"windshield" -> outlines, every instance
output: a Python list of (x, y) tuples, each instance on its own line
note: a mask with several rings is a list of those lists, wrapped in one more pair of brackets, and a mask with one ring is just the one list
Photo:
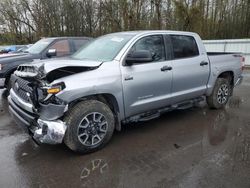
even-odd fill
[(110, 34), (98, 38), (90, 43), (86, 46), (82, 48), (73, 55), (72, 57), (76, 59), (85, 59), (99, 61), (105, 62), (106, 61), (112, 61), (122, 48), (134, 35), (130, 34)]
[(47, 46), (55, 39), (48, 38), (46, 39), (42, 39), (37, 42), (25, 51), (26, 52), (33, 54), (38, 54), (42, 52), (46, 47), (47, 49)]

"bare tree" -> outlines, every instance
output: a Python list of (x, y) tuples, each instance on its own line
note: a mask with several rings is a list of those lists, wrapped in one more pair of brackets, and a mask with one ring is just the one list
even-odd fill
[(107, 33), (126, 30), (159, 29), (167, 29), (191, 31), (198, 32), (204, 39), (219, 38), (235, 38), (250, 37), (250, 0), (97, 0), (5, 0), (1, 0), (0, 3), (0, 43), (28, 43), (36, 41), (41, 37), (54, 36), (98, 36)]

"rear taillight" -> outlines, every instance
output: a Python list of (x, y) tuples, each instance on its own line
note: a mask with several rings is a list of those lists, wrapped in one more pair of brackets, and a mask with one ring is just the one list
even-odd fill
[(245, 57), (243, 56), (241, 56), (241, 68), (243, 71), (245, 64)]

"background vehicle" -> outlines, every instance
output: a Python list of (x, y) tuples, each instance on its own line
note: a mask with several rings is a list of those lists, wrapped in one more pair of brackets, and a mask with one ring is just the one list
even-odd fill
[(28, 48), (32, 46), (32, 44), (28, 44), (30, 45), (26, 45), (18, 46), (20, 47), (15, 49), (17, 49), (16, 51), (12, 51), (6, 48), (5, 47), (3, 51), (2, 52), (4, 53), (0, 53), (0, 60), (1, 58), (12, 57), (19, 54), (20, 53), (24, 53), (22, 52), (27, 51)]
[(7, 53), (16, 52), (21, 49), (27, 46), (25, 45), (10, 45), (12, 46), (7, 46), (5, 49), (5, 50)]
[(85, 153), (94, 151), (101, 148), (111, 139), (114, 129), (120, 130), (123, 123), (151, 120), (170, 110), (187, 108), (207, 97), (209, 107), (218, 109), (224, 107), (233, 91), (234, 86), (240, 83), (242, 79), (243, 58), (240, 54), (206, 53), (203, 43), (197, 34), (188, 32), (166, 31), (141, 31), (139, 32), (128, 32), (109, 34), (97, 39), (75, 54), (69, 59), (59, 59), (48, 62), (44, 61), (20, 66), (12, 77), (12, 83), (13, 87), (10, 92), (9, 101), (9, 108), (17, 122), (27, 128), (37, 142), (55, 144), (64, 141), (69, 148), (75, 151)]
[(46, 59), (54, 57), (62, 57), (71, 55), (75, 52), (81, 47), (91, 40), (91, 38), (83, 37), (56, 37), (54, 38), (45, 38), (40, 40), (33, 45), (29, 48), (23, 53), (13, 54), (3, 55), (5, 56), (0, 57), (0, 88), (5, 88), (3, 87), (9, 88), (10, 86), (9, 79), (11, 74), (15, 71), (18, 66), (19, 65), (23, 63), (27, 63), (31, 62), (35, 60)]
[(3, 54), (7, 53), (6, 50), (6, 46), (0, 46), (0, 55)]
[[(11, 53), (23, 53), (23, 52), (28, 50), (28, 48), (29, 48), (34, 44), (29, 44), (27, 45), (22, 45), (22, 46), (18, 48), (14, 51), (8, 52)], [(1, 56), (0, 55), (0, 57), (1, 57)]]

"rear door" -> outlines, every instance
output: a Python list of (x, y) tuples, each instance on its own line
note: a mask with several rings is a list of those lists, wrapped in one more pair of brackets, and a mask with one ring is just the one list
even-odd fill
[(125, 113), (127, 117), (147, 111), (159, 108), (167, 105), (171, 96), (172, 72), (171, 70), (167, 70), (167, 67), (171, 68), (171, 61), (168, 60), (171, 58), (166, 55), (166, 48), (165, 48), (163, 35), (151, 35), (138, 39), (128, 53), (135, 50), (149, 50), (152, 54), (153, 58), (153, 62), (147, 62), (138, 64), (134, 64), (130, 66), (123, 65), (121, 68), (122, 75), (123, 89), (124, 99)]
[(200, 52), (195, 37), (186, 35), (170, 35), (172, 43), (173, 53), (173, 60), (172, 64), (173, 68), (173, 76), (172, 99), (173, 103), (203, 95), (205, 92), (210, 70), (209, 65), (209, 61), (207, 57), (206, 53)]

